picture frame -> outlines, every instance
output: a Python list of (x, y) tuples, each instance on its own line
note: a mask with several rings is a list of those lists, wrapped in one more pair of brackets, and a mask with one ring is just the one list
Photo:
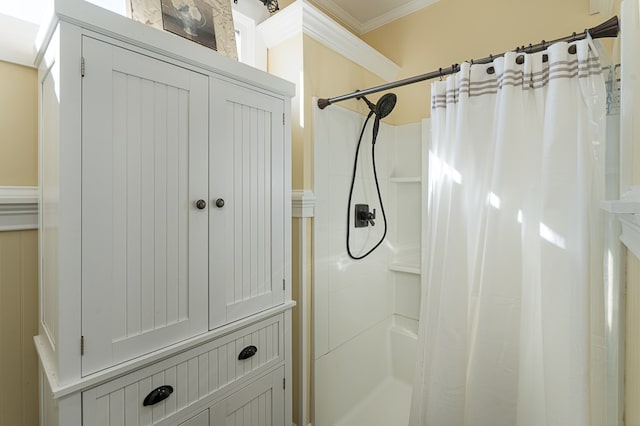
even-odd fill
[(231, 0), (130, 0), (130, 15), (132, 19), (158, 29), (170, 32), (210, 48), (228, 57), (238, 60), (231, 4)]

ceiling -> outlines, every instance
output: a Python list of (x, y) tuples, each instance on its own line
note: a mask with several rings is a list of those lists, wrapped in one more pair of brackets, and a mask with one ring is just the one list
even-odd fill
[(437, 2), (438, 0), (313, 0), (313, 2), (340, 20), (344, 24), (351, 28), (350, 29), (358, 34), (363, 34), (374, 29), (417, 11)]

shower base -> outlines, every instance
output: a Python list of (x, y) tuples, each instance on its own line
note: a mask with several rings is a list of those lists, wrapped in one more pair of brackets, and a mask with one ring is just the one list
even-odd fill
[(411, 384), (393, 377), (386, 379), (375, 388), (341, 419), (334, 426), (403, 426), (408, 425), (411, 396)]

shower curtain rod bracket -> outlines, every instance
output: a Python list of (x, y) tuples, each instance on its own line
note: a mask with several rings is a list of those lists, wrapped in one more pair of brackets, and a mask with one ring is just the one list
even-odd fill
[[(322, 98), (318, 99), (317, 104), (321, 110), (334, 103), (375, 93), (444, 76), (454, 74), (460, 70), (459, 64), (454, 64), (446, 68), (440, 68), (436, 71), (377, 86), (362, 90), (358, 90), (352, 93), (330, 98)], [(594, 39), (617, 37), (619, 30), (619, 21), (617, 15), (608, 20), (590, 29), (586, 29), (581, 33), (574, 32), (568, 36), (548, 42), (543, 40), (542, 42), (534, 45), (523, 46), (513, 51), (529, 53), (534, 53), (542, 51), (552, 44), (559, 42), (571, 42), (584, 39), (589, 35)], [(486, 58), (471, 60), (471, 64), (485, 64), (490, 63), (496, 58), (504, 56), (505, 52), (498, 55), (491, 55)]]

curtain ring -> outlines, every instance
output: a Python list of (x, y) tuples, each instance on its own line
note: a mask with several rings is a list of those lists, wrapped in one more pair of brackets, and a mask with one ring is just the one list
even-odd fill
[(439, 76), (441, 82), (443, 78), (442, 68), (439, 68)]
[(572, 42), (576, 40), (576, 34), (577, 36), (576, 32), (573, 32), (572, 37)]
[(547, 49), (546, 48), (546, 42), (545, 40), (541, 40), (543, 41), (541, 42), (543, 50)]

